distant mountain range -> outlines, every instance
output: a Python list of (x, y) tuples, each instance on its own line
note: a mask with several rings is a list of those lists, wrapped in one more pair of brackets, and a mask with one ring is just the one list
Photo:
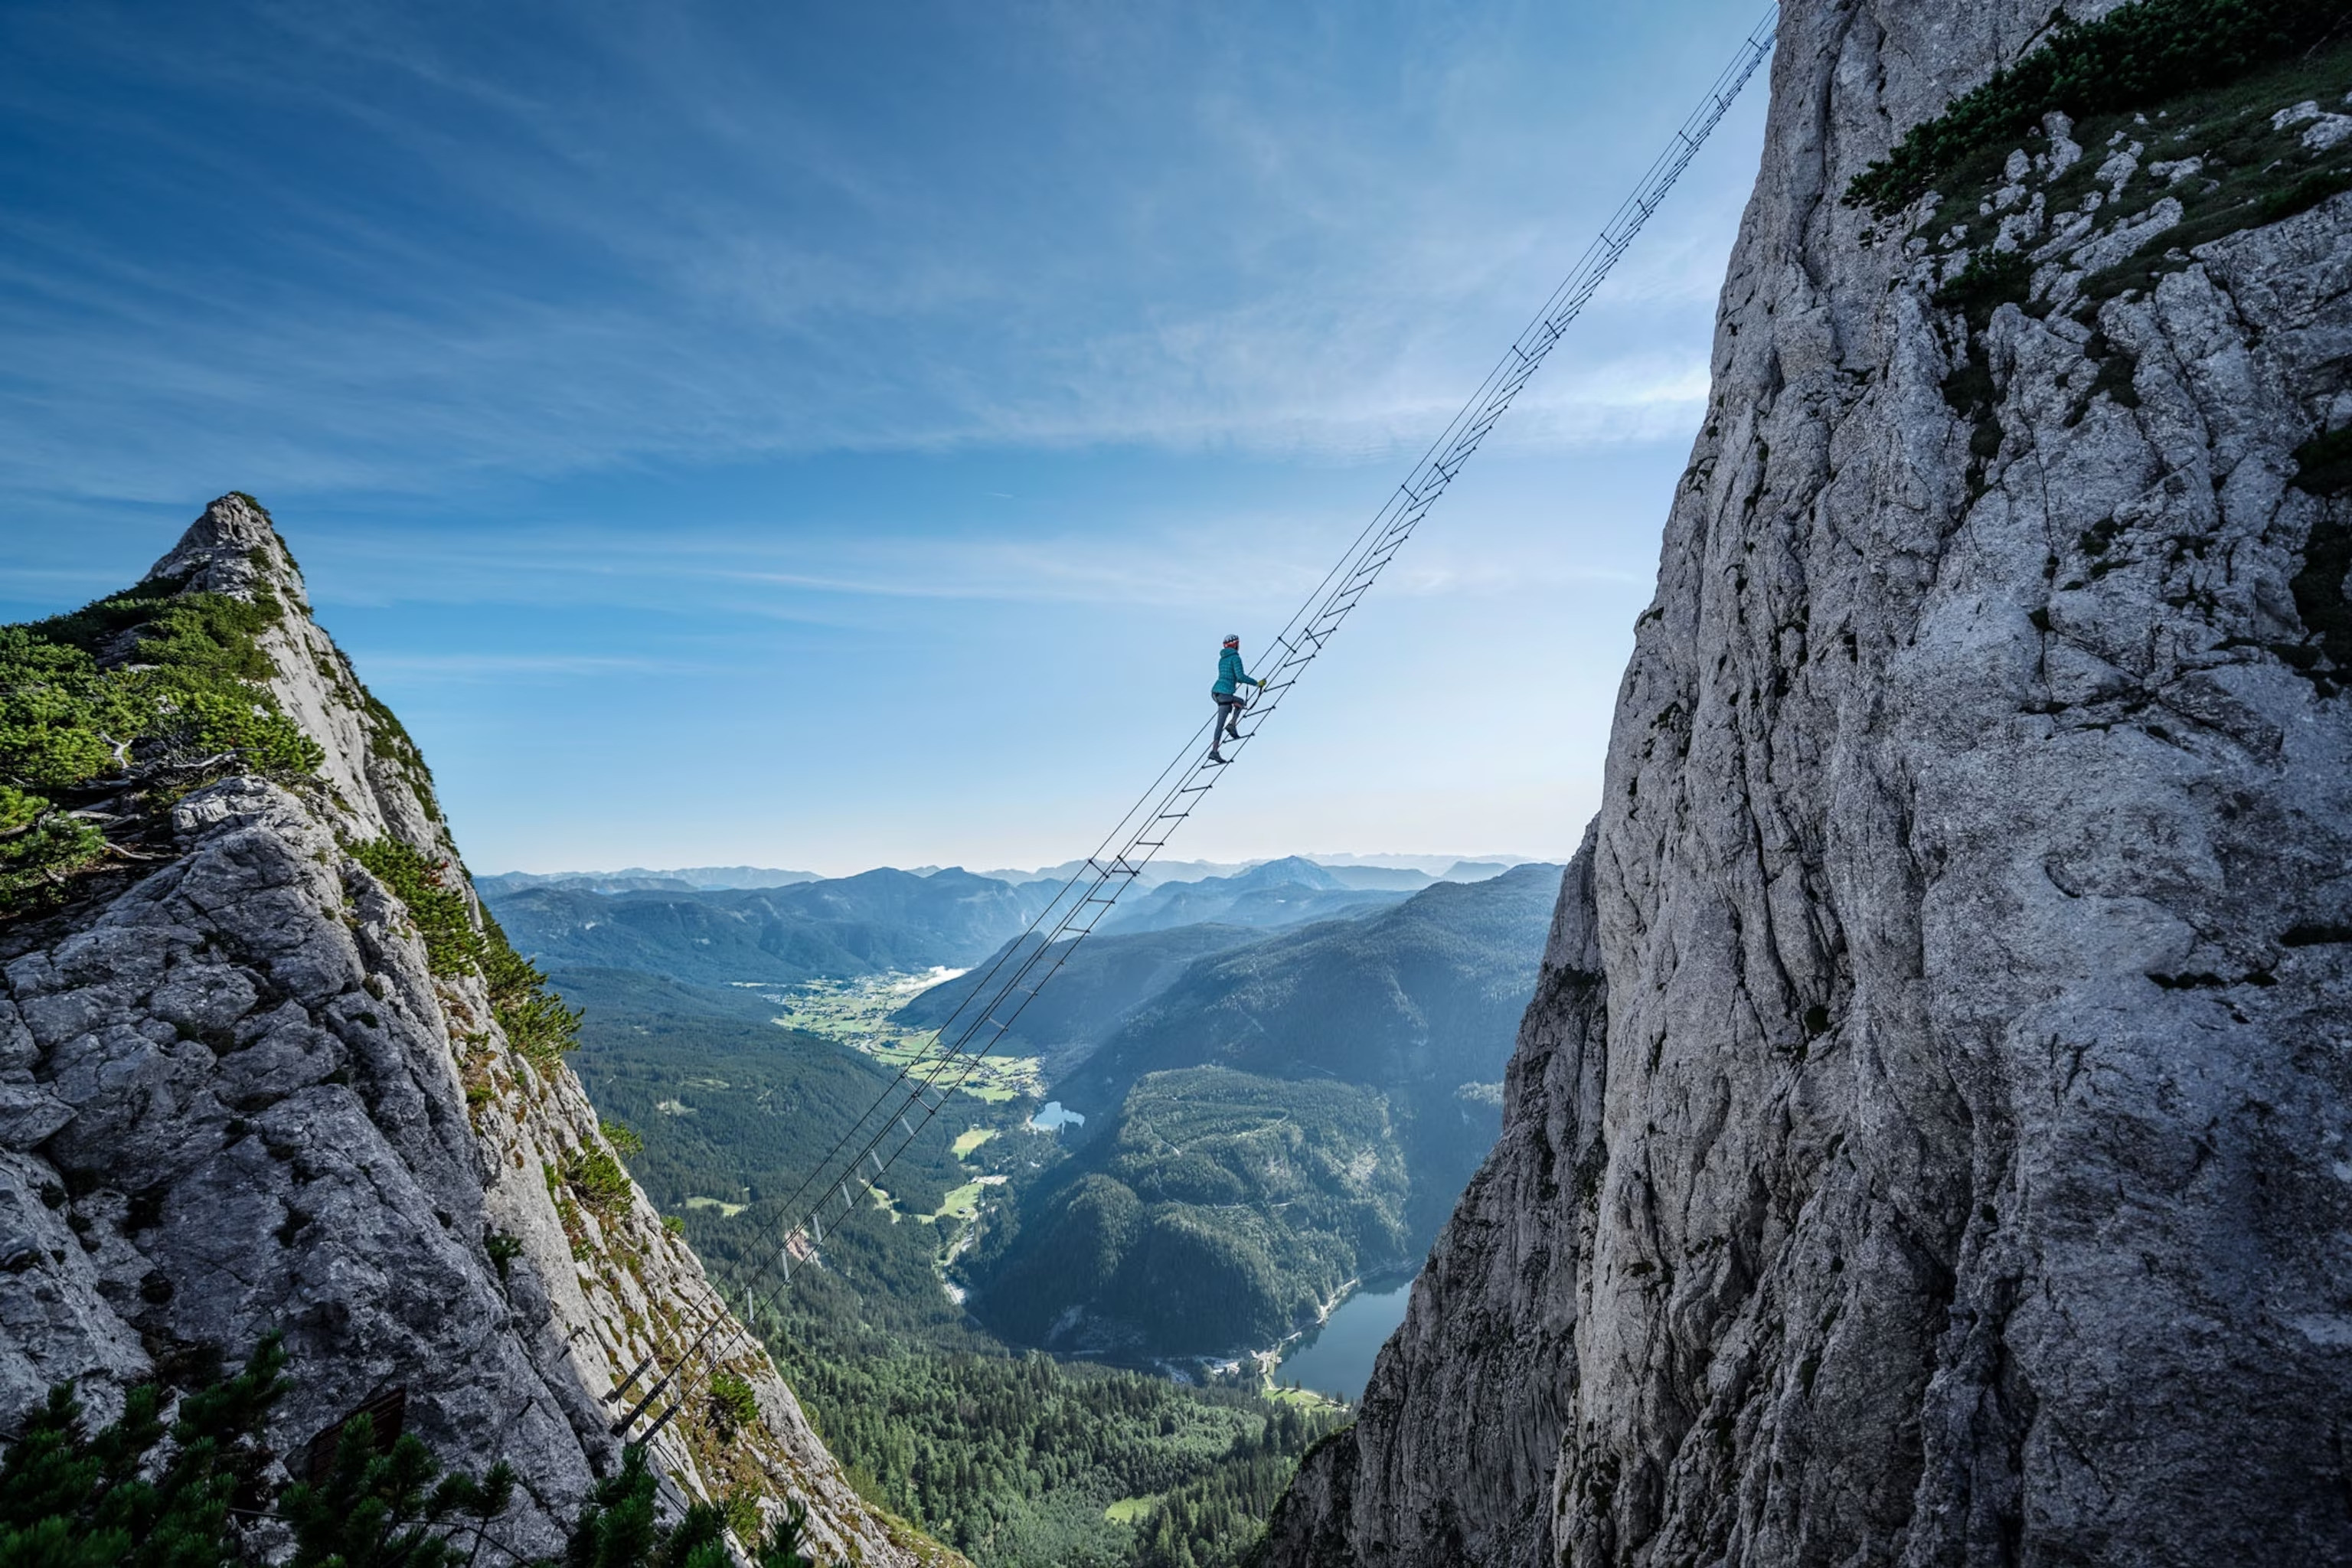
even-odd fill
[[(1534, 986), (1561, 868), (1531, 863), (1478, 884), (1439, 884), (1360, 918), (1323, 921), (1203, 954), (1170, 975), (1147, 966), (1176, 932), (1101, 937), (1100, 972), (1085, 968), (1096, 942), (1085, 943), (1061, 973), (1086, 981), (1052, 1021), (1063, 1037), (1055, 1048), (1067, 1069), (1049, 1076), (1057, 1100), (1090, 1117), (1071, 1160), (1017, 1188), (1015, 1210), (999, 1217), (967, 1268), (982, 1318), (1013, 1340), (1066, 1350), (1193, 1353), (1268, 1342), (1348, 1279), (1409, 1264), (1428, 1243), (1496, 1134), (1503, 1069)], [(1114, 973), (1155, 988), (1114, 1010)]]
[[(1095, 934), (1058, 964), (1053, 980), (1022, 1008), (998, 1048), (1004, 1053), (1041, 1056), (1049, 1082), (1066, 1076), (1125, 1019), (1183, 974), (1192, 962), (1262, 940), (1266, 931), (1323, 920), (1367, 916), (1405, 901), (1410, 891), (1351, 884), (1405, 879), (1410, 889), (1437, 886), (1423, 872), (1401, 868), (1328, 868), (1302, 858), (1285, 858), (1229, 877), (1165, 883), (1123, 905), (1101, 923)], [(1011, 942), (969, 973), (921, 993), (895, 1016), (897, 1021), (913, 1027), (938, 1027), (947, 1023), (988, 975), (1005, 973), (999, 964)]]
[[(1409, 896), (1409, 889), (1352, 886), (1346, 879), (1361, 872), (1340, 873), (1298, 857), (1270, 861), (1233, 876), (1162, 884), (1117, 907), (1097, 928), (1103, 933), (1155, 931), (1206, 922), (1269, 929), (1364, 910), (1369, 907), (1398, 902)], [(1381, 871), (1374, 876), (1419, 876), (1418, 887), (1431, 885), (1419, 872)]]
[[(836, 879), (740, 867), (612, 873), (508, 874), (478, 878), (474, 885), (520, 948), (547, 967), (628, 969), (706, 984), (775, 983), (982, 964), (1026, 929), (1063, 881), (982, 877), (954, 868), (912, 871), (884, 868)], [(1169, 881), (1135, 892), (1099, 927), (1099, 937), (1193, 930), (1132, 970), (1141, 948), (1111, 949), (1118, 964), (1100, 970), (1091, 943), (1082, 957), (1107, 995), (1141, 973), (1159, 974), (1175, 954), (1192, 959), (1249, 940), (1251, 933), (1384, 909), (1433, 884), (1424, 871), (1402, 868), (1326, 867), (1305, 858), (1284, 858), (1219, 877)], [(1055, 1006), (1075, 1009), (1084, 1038), (1099, 1038), (1098, 999), (1076, 973), (1056, 978)], [(1075, 1041), (1049, 1009), (1025, 1020), (1022, 1033), (1042, 1055)], [(771, 878), (760, 887), (697, 887), (688, 877)], [(1490, 867), (1448, 865), (1461, 881), (1486, 873)], [(1198, 933), (1205, 926), (1237, 928), (1229, 935)], [(1128, 994), (1127, 1007), (1165, 979)], [(908, 1021), (932, 1021), (919, 1009)]]
[(1561, 873), (1559, 866), (1528, 864), (1483, 883), (1435, 885), (1393, 907), (1355, 920), (1318, 923), (1207, 958), (1136, 1009), (1055, 1091), (1073, 1109), (1091, 1112), (1118, 1104), (1129, 1086), (1149, 1072), (1212, 1064), (1274, 1078), (1321, 1077), (1388, 1088), (1498, 1079), (1532, 989)]
[(785, 985), (806, 980), (971, 965), (1024, 929), (1051, 894), (1041, 883), (1020, 887), (953, 870), (927, 877), (883, 868), (855, 877), (755, 889), (592, 891), (565, 884), (499, 890), (476, 883), (516, 947), (549, 969), (627, 969), (708, 984), (754, 982)]
[[(476, 886), (484, 895), (510, 893), (529, 887), (562, 886), (601, 892), (640, 890), (719, 890), (769, 888), (832, 879), (814, 872), (743, 866), (664, 868), (630, 868), (614, 871), (506, 872), (476, 877)], [(1339, 876), (1339, 887), (1414, 890), (1432, 882), (1479, 880), (1527, 861), (1527, 857), (1370, 856), (1338, 855), (1303, 858)], [(1240, 875), (1270, 862), (1254, 861), (1225, 863), (1192, 860), (1155, 860), (1138, 879), (1139, 888)], [(1086, 865), (1081, 859), (1032, 869), (998, 868), (971, 874), (1016, 885), (1037, 881), (1066, 881)], [(926, 878), (953, 868), (926, 866), (906, 868), (913, 875)]]
[(694, 868), (657, 870), (635, 868), (612, 872), (568, 872), (547, 874), (508, 872), (475, 879), (477, 889), (484, 895), (518, 891), (530, 887), (572, 887), (600, 893), (633, 890), (712, 890), (776, 887), (824, 880), (817, 873), (740, 866)]
[[(1293, 857), (1138, 889), (1024, 1005), (999, 1051), (1038, 1058), (1049, 1093), (1088, 1120), (1057, 1135), (1027, 1131), (1032, 1106), (958, 1102), (951, 1128), (1002, 1137), (962, 1167), (1000, 1183), (975, 1247), (954, 1266), (982, 1321), (1017, 1342), (1130, 1356), (1219, 1352), (1272, 1342), (1351, 1279), (1408, 1265), (1425, 1247), (1496, 1133), (1503, 1067), (1533, 985), (1561, 873), (1557, 866), (1443, 865), (1443, 881), (1422, 867), (1333, 866)], [(698, 1107), (692, 1082), (772, 1083), (798, 1105), (785, 1144), (740, 1152), (755, 1198), (806, 1137), (829, 1142), (854, 1114), (849, 1077), (817, 1078), (814, 1061), (772, 1066), (725, 1068), (728, 1053), (778, 1050), (771, 1005), (749, 989), (942, 967), (968, 972), (910, 998), (893, 1021), (917, 1029), (946, 1025), (1061, 889), (1061, 880), (1009, 881), (950, 868), (733, 889), (627, 885), (635, 877), (482, 879), (476, 884), (508, 932), (593, 1019), (583, 1070), (639, 1120), (656, 1101)], [(711, 1101), (704, 1121), (662, 1110), (663, 1180), (718, 1198), (732, 1146), (756, 1125)], [(920, 1292), (933, 1278), (886, 1247), (862, 1264)], [(919, 1195), (953, 1183), (955, 1158), (931, 1148)], [(703, 1216), (698, 1245), (732, 1246), (734, 1232)]]
[[(1091, 936), (1058, 964), (1051, 984), (1042, 987), (1020, 1012), (997, 1049), (1004, 1054), (1041, 1056), (1047, 1082), (1055, 1082), (1073, 1068), (1137, 1008), (1179, 979), (1194, 961), (1265, 939), (1264, 931), (1223, 924), (1197, 924), (1170, 930)], [(988, 974), (1009, 975), (993, 954), (966, 974), (923, 991), (893, 1016), (894, 1021), (916, 1028), (937, 1028), (948, 1024)], [(1034, 950), (1036, 939), (1024, 939), (1023, 953)]]

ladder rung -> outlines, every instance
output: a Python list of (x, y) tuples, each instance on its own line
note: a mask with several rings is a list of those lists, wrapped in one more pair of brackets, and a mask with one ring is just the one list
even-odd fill
[(667, 1375), (658, 1381), (643, 1399), (615, 1423), (610, 1430), (612, 1436), (618, 1436), (625, 1433), (628, 1429), (659, 1394), (670, 1379)]
[(608, 1402), (617, 1401), (624, 1396), (626, 1393), (653, 1363), (655, 1357), (649, 1353), (621, 1383), (604, 1396)]
[(638, 1441), (642, 1445), (649, 1445), (683, 1406), (684, 1403), (682, 1399), (671, 1405)]

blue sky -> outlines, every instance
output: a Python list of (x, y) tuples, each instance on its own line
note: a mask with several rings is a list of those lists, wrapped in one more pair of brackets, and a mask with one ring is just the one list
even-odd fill
[[(146, 5), (16, 0), (0, 26), (0, 618), (49, 614), (133, 580), (215, 493), (243, 488), (268, 503), (306, 571), (317, 613), (424, 745), (477, 871), (748, 862), (843, 872), (878, 863), (1045, 864), (1085, 851), (1202, 716), (1219, 636), (1237, 629), (1254, 649), (1307, 592), (1620, 201), (1762, 10), (1749, 0), (1654, 5)], [(1593, 808), (1610, 706), (1704, 397), (1715, 295), (1760, 144), (1760, 82), (1426, 527), (1173, 854), (1229, 858), (1303, 851), (1568, 852)]]

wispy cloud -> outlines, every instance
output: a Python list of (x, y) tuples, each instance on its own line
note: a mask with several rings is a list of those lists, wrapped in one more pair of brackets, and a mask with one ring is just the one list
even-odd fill
[(715, 673), (723, 666), (663, 658), (543, 654), (518, 655), (475, 653), (457, 655), (378, 654), (368, 658), (370, 679), (394, 679), (411, 684), (530, 684), (537, 679), (568, 679), (620, 676), (691, 676)]
[[(800, 40), (775, 26), (730, 38), (696, 13), (568, 12), (548, 47), (508, 58), (497, 24), (431, 29), (406, 8), (265, 9), (177, 68), (166, 37), (132, 55), (102, 6), (60, 44), (110, 58), (117, 92), (149, 89), (353, 151), (383, 177), (362, 187), (312, 174), (256, 138), (186, 139), (176, 116), (133, 120), (122, 132), (152, 163), (165, 212), (213, 190), (270, 195), (190, 247), (142, 231), (135, 211), (18, 203), (1, 217), (0, 325), (16, 349), (1, 378), (0, 483), (151, 498), (181, 493), (198, 454), (226, 454), (283, 489), (433, 489), (467, 473), (562, 474), (621, 463), (855, 451), (1135, 446), (1347, 458), (1414, 447), (1443, 422), (1646, 155), (1647, 100), (1619, 90), (1608, 101), (1622, 139), (1585, 142), (1565, 160), (1540, 120), (1555, 73), (1509, 60), (1507, 32), (1390, 14), (1430, 56), (1426, 77), (1381, 91), (1351, 79), (1364, 62), (1338, 12), (1274, 29), (1236, 12), (1142, 22), (1122, 52), (1100, 19), (1045, 7), (992, 28), (938, 15), (978, 86), (933, 61), (908, 89), (946, 90), (927, 121), (860, 119), (902, 109), (886, 85), (866, 102), (831, 93), (803, 55), (869, 46), (854, 27)], [(1603, 297), (1509, 434), (1517, 445), (1557, 448), (1658, 439), (1696, 406), (1685, 383), (1706, 355), (1686, 306), (1713, 285), (1725, 237), (1721, 217), (1664, 230)], [(37, 51), (5, 84), (16, 100), (37, 100)]]

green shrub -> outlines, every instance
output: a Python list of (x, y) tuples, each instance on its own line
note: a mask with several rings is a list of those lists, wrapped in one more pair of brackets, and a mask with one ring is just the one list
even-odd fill
[(417, 1437), (404, 1434), (387, 1446), (377, 1443), (371, 1416), (362, 1413), (350, 1418), (335, 1435), (332, 1460), (325, 1479), (291, 1485), (279, 1498), (278, 1510), (292, 1529), (295, 1568), (458, 1568), (471, 1560), (471, 1542), (447, 1531), (462, 1518), (488, 1521), (505, 1510), (515, 1489), (515, 1473), (501, 1460), (478, 1480), (461, 1473), (443, 1475), (438, 1461)]
[[(806, 1545), (807, 1507), (801, 1499), (791, 1499), (765, 1542), (758, 1546), (754, 1558), (758, 1568), (822, 1568), (817, 1559), (801, 1550)], [(748, 1529), (737, 1527), (738, 1537), (749, 1542), (758, 1541), (756, 1509)]]
[(167, 689), (159, 696), (149, 736), (158, 759), (173, 767), (212, 769), (232, 762), (242, 771), (279, 778), (306, 778), (315, 773), (324, 762), (323, 749), (260, 697), (246, 690)]
[(685, 1221), (682, 1216), (676, 1215), (669, 1215), (663, 1217), (662, 1224), (664, 1230), (672, 1236), (683, 1237), (686, 1230)]
[(2055, 16), (2053, 40), (1909, 132), (1889, 155), (1853, 180), (1843, 199), (1885, 216), (1902, 209), (1974, 153), (2021, 137), (2053, 110), (2075, 117), (2127, 109), (2223, 81), (2315, 44), (2344, 25), (2341, 0), (2135, 0), (2088, 24)]
[(1966, 267), (1936, 292), (1937, 306), (1964, 313), (1972, 331), (1981, 332), (2000, 303), (2021, 303), (2028, 298), (2033, 266), (2023, 251), (2000, 252), (1988, 247), (1973, 255)]
[(69, 1382), (52, 1387), (47, 1404), (29, 1416), (0, 1466), (0, 1563), (36, 1568), (150, 1568), (242, 1560), (229, 1510), (234, 1498), (256, 1485), (270, 1457), (261, 1443), (263, 1423), (287, 1386), (280, 1374), (287, 1357), (277, 1336), (264, 1340), (237, 1376), (187, 1395), (168, 1427), (161, 1417), (163, 1392), (152, 1383), (130, 1389), (120, 1418), (93, 1436), (83, 1427), (81, 1406)]
[[(673, 1527), (659, 1524), (656, 1497), (659, 1483), (638, 1444), (625, 1448), (621, 1470), (597, 1484), (570, 1540), (562, 1562), (577, 1568), (731, 1568), (732, 1561), (722, 1534), (737, 1516), (733, 1504), (692, 1504)], [(821, 1568), (815, 1559), (803, 1553), (806, 1507), (795, 1499), (764, 1542), (746, 1534), (757, 1568)]]
[[(273, 677), (276, 668), (257, 638), (283, 618), (283, 606), (266, 591), (250, 599), (212, 593), (183, 593), (181, 581), (158, 577), (66, 615), (31, 624), (26, 629), (44, 641), (69, 646), (100, 658), (162, 670), (196, 686), (215, 686), (224, 682), (264, 683)], [(115, 647), (129, 636), (130, 647)]]
[(600, 1121), (600, 1131), (608, 1142), (623, 1156), (632, 1156), (643, 1153), (645, 1146), (642, 1136), (624, 1123), (607, 1119)]
[(436, 976), (452, 978), (480, 972), (484, 942), (473, 925), (470, 901), (449, 880), (451, 868), (446, 861), (432, 859), (398, 838), (384, 837), (348, 846), (349, 852), (400, 899), (426, 949), (428, 968)]
[(546, 975), (515, 952), (494, 918), (483, 910), (478, 929), (474, 923), (475, 907), (452, 879), (464, 873), (446, 860), (433, 859), (402, 841), (387, 837), (348, 846), (349, 852), (402, 900), (426, 946), (430, 972), (445, 978), (478, 973), (484, 980), (493, 1012), (513, 1049), (541, 1067), (551, 1067), (577, 1045), (581, 1014), (547, 987)]
[(506, 1233), (492, 1231), (485, 1237), (484, 1245), (486, 1252), (503, 1281), (508, 1277), (512, 1260), (523, 1253), (524, 1246), (520, 1239)]
[(106, 846), (104, 836), (88, 824), (59, 814), (49, 799), (0, 784), (0, 911), (31, 905), (62, 889), (72, 876), (104, 863)]
[(759, 1413), (756, 1394), (750, 1383), (736, 1373), (721, 1371), (712, 1376), (709, 1391), (710, 1415), (724, 1438), (731, 1440), (738, 1429), (750, 1426), (757, 1421)]
[(511, 1046), (520, 1054), (541, 1068), (552, 1068), (565, 1054), (578, 1047), (582, 1010), (567, 1006), (549, 986), (546, 976), (515, 951), (494, 917), (486, 909), (482, 912), (483, 930), (482, 971), (494, 1012)]
[(591, 1211), (608, 1217), (627, 1212), (632, 1201), (635, 1187), (625, 1169), (614, 1156), (604, 1151), (583, 1146), (566, 1154), (561, 1169), (563, 1182)]
[(100, 801), (131, 832), (180, 795), (220, 777), (245, 773), (298, 784), (312, 778), (324, 758), (321, 750), (278, 710), (266, 685), (275, 668), (257, 639), (283, 613), (275, 599), (183, 593), (176, 580), (157, 578), (62, 616), (0, 628), (0, 784), (10, 789), (9, 825), (0, 828), (0, 918), (45, 907), (63, 898), (73, 878), (105, 862), (105, 837), (63, 811), (69, 803)]
[[(165, 1394), (153, 1384), (129, 1389), (121, 1418), (95, 1434), (86, 1431), (72, 1384), (60, 1384), (22, 1426), (0, 1467), (0, 1563), (9, 1568), (259, 1568), (268, 1561), (302, 1568), (454, 1568), (483, 1561), (484, 1531), (511, 1502), (517, 1478), (502, 1460), (479, 1478), (444, 1472), (438, 1459), (414, 1435), (382, 1443), (368, 1415), (355, 1415), (334, 1432), (326, 1476), (268, 1494), (265, 1427), (289, 1386), (279, 1337), (267, 1337), (236, 1376), (188, 1392), (168, 1426), (161, 1417)], [(694, 1506), (673, 1526), (658, 1521), (656, 1479), (640, 1445), (628, 1446), (619, 1473), (597, 1485), (557, 1561), (584, 1568), (731, 1568), (722, 1531), (736, 1521), (760, 1568), (818, 1568), (800, 1550), (807, 1514), (797, 1501), (763, 1542), (750, 1499)], [(237, 1526), (261, 1511), (281, 1520), (293, 1541), (290, 1557), (268, 1555)]]

